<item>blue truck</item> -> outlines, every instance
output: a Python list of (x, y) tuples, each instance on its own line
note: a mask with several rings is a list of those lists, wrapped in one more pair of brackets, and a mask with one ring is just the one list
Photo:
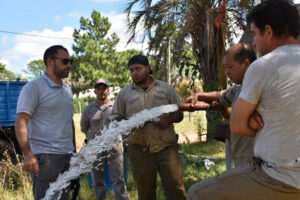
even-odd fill
[(22, 88), (27, 82), (18, 80), (14, 81), (0, 81), (0, 159), (4, 158), (3, 157), (3, 153), (7, 150), (10, 157), (13, 158), (15, 157), (15, 153), (20, 153), (20, 149), (17, 142), (14, 128), (16, 116), (16, 111), (17, 103), (20, 92)]

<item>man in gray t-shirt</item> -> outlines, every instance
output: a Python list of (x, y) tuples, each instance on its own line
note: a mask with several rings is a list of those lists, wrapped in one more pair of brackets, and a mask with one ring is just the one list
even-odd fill
[[(209, 199), (217, 200), (221, 199), (240, 200), (240, 199), (247, 200), (296, 200), (300, 199), (300, 130), (299, 126), (300, 122), (300, 46), (297, 40), (299, 33), (299, 14), (297, 9), (290, 1), (282, 0), (269, 0), (263, 2), (255, 7), (248, 16), (247, 20), (251, 25), (251, 29), (254, 34), (254, 40), (253, 44), (262, 57), (253, 62), (247, 71), (244, 78), (241, 92), (231, 114), (230, 126), (233, 134), (241, 134), (255, 138), (254, 143), (254, 157), (252, 169), (234, 169), (219, 176), (196, 184), (190, 188), (187, 200)], [(263, 127), (259, 132), (249, 126), (248, 122), (255, 110), (262, 116), (264, 123)]]
[[(73, 123), (72, 119), (73, 113), (73, 100), (71, 88), (61, 80), (67, 77), (71, 67), (72, 61), (66, 48), (60, 45), (56, 45), (48, 48), (44, 54), (44, 60), (46, 67), (46, 72), (40, 77), (28, 83), (23, 87), (18, 100), (17, 109), (17, 115), (15, 127), (16, 131), (16, 135), (24, 157), (24, 167), (31, 175), (33, 183), (33, 193), (35, 200), (43, 198), (48, 188), (50, 183), (56, 181), (57, 175), (68, 169), (70, 158), (75, 149)], [(68, 192), (64, 191), (61, 199), (68, 199)]]

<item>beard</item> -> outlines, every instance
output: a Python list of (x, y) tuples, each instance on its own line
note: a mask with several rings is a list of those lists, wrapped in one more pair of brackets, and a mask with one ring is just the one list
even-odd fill
[(56, 64), (54, 64), (54, 71), (53, 71), (56, 76), (60, 78), (67, 78), (69, 75), (69, 70), (65, 69), (61, 70), (60, 71)]
[(144, 76), (139, 79), (136, 80), (132, 78), (133, 82), (137, 85), (140, 85), (146, 83), (149, 77), (148, 74), (145, 74)]

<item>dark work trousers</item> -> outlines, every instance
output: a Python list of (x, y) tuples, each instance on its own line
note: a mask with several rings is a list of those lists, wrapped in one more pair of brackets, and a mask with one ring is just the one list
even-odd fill
[(178, 144), (173, 145), (169, 146), (158, 152), (154, 153), (144, 152), (142, 147), (138, 145), (129, 145), (127, 148), (128, 157), (133, 174), (138, 193), (138, 200), (156, 200), (156, 191), (157, 173), (159, 173), (166, 198), (168, 200), (185, 200), (186, 198), (185, 188), (184, 187), (182, 177), (182, 170), (178, 154)]
[[(57, 177), (60, 173), (62, 173), (67, 170), (68, 170), (69, 166), (70, 156), (71, 158), (72, 154), (37, 154), (35, 155), (38, 161), (39, 166), (39, 170), (38, 177), (31, 173), (31, 176), (33, 184), (33, 191), (34, 199), (37, 200), (43, 199), (45, 195), (50, 183), (55, 182)], [(69, 189), (68, 187), (66, 191), (65, 189), (61, 196), (61, 200), (65, 200), (69, 199)]]

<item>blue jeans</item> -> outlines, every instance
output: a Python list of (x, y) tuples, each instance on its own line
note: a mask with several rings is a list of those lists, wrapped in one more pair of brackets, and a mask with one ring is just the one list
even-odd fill
[[(37, 154), (35, 155), (38, 161), (39, 166), (39, 170), (38, 177), (31, 173), (31, 176), (33, 184), (33, 191), (34, 199), (37, 200), (43, 199), (45, 195), (50, 183), (55, 182), (58, 175), (63, 172), (68, 170), (69, 166), (70, 156), (71, 158), (72, 154)], [(61, 200), (65, 200), (69, 199), (69, 193), (68, 189), (62, 193)]]

